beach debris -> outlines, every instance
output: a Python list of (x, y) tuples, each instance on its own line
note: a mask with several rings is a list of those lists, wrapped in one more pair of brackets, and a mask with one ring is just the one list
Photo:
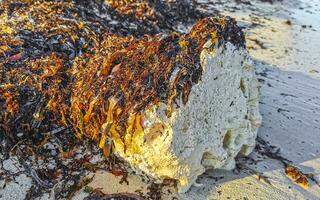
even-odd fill
[(320, 187), (320, 174), (318, 173), (319, 174), (315, 173), (309, 173), (305, 175), (307, 176), (307, 177), (313, 181)]
[(286, 175), (297, 184), (303, 188), (306, 189), (308, 189), (310, 185), (308, 180), (307, 176), (296, 167), (291, 165), (287, 165), (289, 166), (286, 166), (285, 171)]
[(259, 39), (247, 38), (250, 40), (254, 42), (259, 48), (263, 49), (267, 49), (262, 41), (258, 40)]
[(290, 20), (286, 20), (285, 23), (286, 24), (290, 26), (292, 25), (292, 21)]
[[(242, 170), (244, 169), (249, 171), (249, 173), (253, 174), (258, 179), (256, 180), (262, 181), (270, 185), (272, 185), (272, 184), (269, 177), (268, 177), (262, 173), (258, 171), (253, 168), (249, 167), (247, 164), (239, 162), (239, 163), (236, 164), (237, 170), (239, 170), (238, 174), (239, 173), (241, 169)], [(244, 158), (244, 160), (250, 159), (248, 158)]]
[(92, 195), (89, 197), (84, 198), (84, 200), (107, 200), (118, 199), (135, 200), (142, 200), (146, 199), (139, 195), (131, 193), (121, 193), (107, 194), (103, 194), (99, 193), (101, 194), (96, 194)]
[(77, 184), (75, 184), (69, 187), (69, 192), (67, 198), (69, 200), (71, 200), (75, 193), (81, 189), (81, 188), (86, 187), (89, 183), (93, 181), (94, 177), (94, 176), (90, 177), (89, 178), (87, 177), (83, 179)]
[(319, 73), (319, 71), (314, 69), (313, 69), (308, 72), (312, 73)]
[[(78, 148), (86, 138), (93, 140), (102, 149), (105, 156), (112, 157), (115, 152), (133, 166), (158, 179), (170, 178), (178, 181), (178, 186), (183, 193), (192, 185), (198, 175), (209, 167), (216, 168), (225, 165), (227, 170), (234, 167), (234, 158), (239, 152), (246, 155), (253, 149), (254, 139), (261, 120), (258, 110), (258, 85), (245, 46), (244, 34), (233, 19), (224, 16), (210, 17), (199, 11), (197, 3), (191, 0), (179, 1), (140, 1), (136, 3), (124, 1), (58, 1), (45, 1), (5, 0), (0, 3), (1, 34), (0, 44), (8, 48), (1, 48), (0, 61), (0, 113), (0, 129), (8, 140), (6, 145), (10, 148), (20, 141), (26, 146), (15, 148), (14, 153), (19, 153), (39, 187), (49, 188), (56, 184), (64, 174), (64, 168), (56, 173), (56, 167), (73, 165), (73, 169), (82, 165), (78, 178), (89, 169), (96, 169), (89, 164), (91, 155), (80, 154), (88, 147)], [(52, 163), (50, 170), (37, 169), (27, 161), (31, 155), (40, 162)], [(231, 128), (225, 131), (213, 127), (214, 123)], [(68, 188), (72, 188), (79, 184), (79, 180), (71, 180)], [(236, 124), (242, 124), (244, 128), (238, 129)], [(216, 152), (220, 152), (216, 159), (212, 155)], [(221, 100), (216, 102), (214, 97), (218, 95)], [(180, 30), (181, 25), (190, 29)], [(226, 118), (235, 118), (226, 123)], [(221, 150), (215, 150), (215, 146), (220, 146)], [(222, 102), (229, 102), (227, 108)], [(232, 63), (227, 62), (233, 56)], [(202, 141), (206, 137), (212, 139)], [(222, 59), (220, 64), (216, 59)], [(53, 179), (54, 173), (58, 178)], [(174, 148), (169, 144), (176, 144)], [(118, 170), (114, 174), (121, 174)], [(206, 90), (206, 95), (201, 91)], [(189, 132), (193, 134), (181, 134)]]
[[(309, 189), (310, 185), (308, 178), (313, 177), (309, 175), (304, 173), (297, 167), (293, 165), (292, 161), (288, 160), (290, 159), (285, 158), (281, 155), (280, 154), (280, 148), (271, 145), (260, 137), (257, 138), (258, 143), (256, 148), (260, 154), (264, 155), (272, 159), (278, 160), (282, 163), (284, 167), (284, 171), (287, 177), (288, 177), (295, 183), (305, 189)], [(262, 145), (263, 147), (259, 146)]]

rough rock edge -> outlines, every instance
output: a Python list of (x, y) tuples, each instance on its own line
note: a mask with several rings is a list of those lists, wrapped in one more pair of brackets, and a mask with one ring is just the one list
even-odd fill
[(125, 158), (133, 167), (150, 175), (160, 180), (167, 179), (174, 179), (178, 181), (178, 189), (181, 193), (186, 192), (201, 174), (208, 168), (231, 169), (235, 166), (235, 158), (238, 154), (247, 155), (253, 150), (258, 129), (261, 123), (261, 117), (259, 113), (259, 85), (246, 50), (242, 48), (237, 49), (229, 42), (225, 47), (221, 47), (214, 52), (209, 52), (205, 49), (201, 54), (202, 65), (205, 70), (200, 82), (191, 89), (191, 93), (186, 106), (181, 102), (175, 107), (173, 115), (169, 118), (165, 116), (165, 105), (149, 109), (144, 113), (143, 132), (135, 136), (131, 145), (135, 145), (141, 153), (122, 151), (121, 144), (116, 144), (116, 148), (120, 156)]

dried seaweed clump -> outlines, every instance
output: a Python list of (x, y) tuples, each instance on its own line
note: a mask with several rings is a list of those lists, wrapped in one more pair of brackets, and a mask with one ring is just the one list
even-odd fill
[(155, 11), (149, 4), (147, 0), (137, 0), (139, 1), (131, 0), (106, 0), (106, 3), (110, 5), (110, 6), (118, 12), (124, 15), (131, 15), (140, 20), (145, 20), (148, 18), (154, 20), (156, 19), (155, 12)]
[[(57, 121), (61, 121), (70, 103), (70, 84), (72, 84), (72, 78), (68, 72), (72, 66), (75, 58), (88, 51), (94, 46), (98, 45), (99, 38), (101, 34), (101, 26), (95, 22), (90, 23), (83, 18), (72, 2), (34, 1), (22, 0), (24, 1), (3, 1), (0, 5), (0, 115), (0, 133), (6, 133), (13, 143), (17, 138), (14, 136), (18, 133), (32, 133), (42, 131), (48, 131), (55, 127)], [(58, 112), (56, 107), (60, 102), (61, 106)], [(49, 101), (55, 98), (55, 102)]]
[[(212, 13), (206, 13), (201, 7), (207, 3), (199, 3), (194, 0), (105, 0), (106, 4), (116, 11), (119, 15), (124, 16), (129, 19), (137, 25), (141, 27), (140, 25), (144, 24), (145, 33), (151, 34), (162, 33), (166, 32), (175, 31), (181, 32), (181, 27), (183, 30), (193, 24), (198, 20), (202, 19), (206, 17), (212, 16)], [(219, 11), (211, 10), (216, 15)]]
[[(74, 2), (34, 1), (23, 0), (14, 2), (6, 1), (0, 4), (0, 126), (0, 131), (6, 135), (13, 142), (17, 140), (16, 134), (21, 132), (25, 135), (48, 131), (58, 126), (72, 129), (79, 138), (85, 136), (98, 141), (101, 148), (110, 148), (112, 141), (116, 139), (120, 141), (126, 146), (124, 138), (126, 134), (134, 134), (137, 129), (142, 130), (142, 112), (152, 106), (158, 106), (162, 103), (167, 105), (167, 115), (170, 116), (175, 103), (179, 101), (186, 103), (192, 87), (200, 81), (203, 69), (200, 64), (200, 54), (205, 43), (210, 39), (213, 46), (219, 46), (223, 48), (227, 41), (240, 48), (245, 46), (242, 32), (238, 29), (234, 20), (229, 18), (206, 18), (197, 22), (187, 35), (173, 32), (169, 34), (146, 35), (142, 37), (130, 36), (124, 36), (108, 30), (103, 20), (99, 21), (92, 20), (91, 14), (84, 15), (83, 7)], [(142, 19), (140, 14), (136, 17)], [(127, 12), (119, 8), (121, 12)]]

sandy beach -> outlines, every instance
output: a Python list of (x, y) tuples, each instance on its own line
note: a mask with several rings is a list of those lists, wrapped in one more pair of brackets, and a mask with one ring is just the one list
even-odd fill
[[(254, 0), (246, 4), (235, 1), (219, 0), (218, 3), (213, 2), (203, 9), (212, 9), (219, 10), (222, 14), (232, 16), (238, 21), (238, 25), (244, 28), (248, 49), (253, 61), (261, 88), (260, 112), (263, 118), (262, 125), (258, 133), (257, 148), (246, 158), (239, 158), (237, 167), (234, 171), (210, 170), (197, 179), (197, 183), (186, 194), (177, 194), (174, 187), (169, 183), (163, 187), (157, 197), (161, 196), (161, 199), (210, 200), (225, 200), (229, 199), (254, 200), (258, 199), (265, 200), (273, 199), (278, 200), (315, 200), (320, 199), (320, 40), (320, 2), (316, 0), (287, 0), (271, 3)], [(122, 178), (105, 170), (98, 170), (94, 173), (85, 174), (93, 180), (85, 186), (79, 188), (72, 198), (79, 200), (89, 197), (88, 190), (97, 189), (106, 194), (119, 193), (127, 193), (131, 195), (138, 194), (148, 195), (152, 189), (152, 181), (148, 177), (137, 175), (130, 169), (128, 173), (127, 183), (123, 183)], [(17, 200), (28, 199), (28, 190), (33, 187), (32, 180), (28, 174), (24, 173), (23, 167), (19, 165), (18, 158), (14, 157), (4, 160), (4, 156), (0, 154), (2, 161), (0, 171), (5, 170), (13, 174), (19, 174), (14, 181), (0, 180), (0, 200)], [(261, 152), (268, 148), (285, 159), (308, 177), (310, 188), (304, 188), (297, 184), (286, 175), (284, 166), (282, 162)], [(36, 199), (54, 199), (54, 193), (52, 189)], [(99, 156), (96, 160), (102, 160)]]

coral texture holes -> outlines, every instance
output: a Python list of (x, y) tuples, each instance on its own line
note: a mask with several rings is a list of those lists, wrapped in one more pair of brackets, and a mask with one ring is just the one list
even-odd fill
[(232, 134), (231, 130), (228, 130), (225, 136), (224, 135), (223, 144), (224, 149), (227, 149), (230, 145), (232, 141)]
[(248, 153), (249, 147), (248, 145), (243, 145), (241, 148), (240, 153), (239, 151), (238, 155), (246, 155)]
[(240, 143), (241, 145), (242, 135), (240, 134), (238, 134), (235, 139), (234, 144), (238, 146)]
[(204, 167), (208, 167), (212, 166), (212, 162), (211, 164), (212, 161), (217, 159), (212, 153), (208, 152), (204, 152), (202, 156), (201, 163)]
[(245, 79), (241, 78), (240, 83), (240, 88), (243, 94), (245, 95), (246, 91), (245, 82), (244, 84), (244, 80)]

